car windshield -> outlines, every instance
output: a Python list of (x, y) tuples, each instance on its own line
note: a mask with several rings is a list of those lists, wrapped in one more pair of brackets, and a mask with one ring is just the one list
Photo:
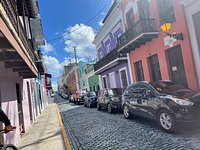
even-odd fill
[(162, 94), (167, 94), (176, 95), (178, 93), (186, 93), (191, 91), (191, 90), (181, 85), (175, 84), (177, 83), (169, 82), (154, 82), (149, 84), (152, 86), (153, 86), (156, 91)]
[(111, 96), (118, 96), (122, 95), (123, 91), (122, 89), (112, 89), (108, 90), (108, 95)]
[(96, 96), (96, 93), (94, 92), (90, 92), (90, 96)]

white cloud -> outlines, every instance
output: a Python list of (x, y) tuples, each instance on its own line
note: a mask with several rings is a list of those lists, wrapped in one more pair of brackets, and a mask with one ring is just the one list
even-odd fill
[(96, 52), (95, 47), (92, 43), (95, 37), (95, 32), (93, 28), (89, 26), (82, 24), (77, 24), (71, 27), (67, 28), (66, 32), (64, 35), (65, 47), (65, 51), (74, 55), (74, 50), (73, 46), (76, 46), (77, 48), (77, 57), (79, 58), (83, 58), (87, 59), (89, 57), (96, 58)]
[(45, 65), (46, 64), (48, 72), (51, 74), (52, 74), (53, 77), (58, 77), (62, 75), (62, 70), (63, 68), (61, 64), (55, 57), (44, 55), (43, 57)]
[(52, 44), (48, 43), (45, 42), (45, 45), (40, 48), (42, 48), (42, 52), (45, 54), (50, 53), (48, 52), (53, 52), (55, 49)]
[(103, 27), (102, 26), (104, 25), (102, 21), (103, 21), (103, 19), (99, 21), (99, 26)]

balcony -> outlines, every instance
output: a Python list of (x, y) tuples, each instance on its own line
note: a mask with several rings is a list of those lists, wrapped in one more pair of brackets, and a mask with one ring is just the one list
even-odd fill
[(126, 63), (127, 61), (127, 57), (125, 53), (120, 53), (116, 50), (118, 50), (118, 47), (117, 47), (114, 49), (99, 61), (94, 65), (94, 68), (95, 72), (97, 75), (117, 65), (121, 63)]
[(118, 52), (123, 52), (128, 53), (131, 51), (135, 50), (135, 49), (140, 47), (141, 45), (145, 45), (146, 42), (150, 41), (154, 38), (158, 37), (159, 32), (156, 31), (155, 26), (154, 19), (142, 19), (137, 22), (131, 27), (123, 34), (118, 38)]
[[(33, 78), (37, 76), (36, 60), (38, 59), (37, 53), (34, 51), (33, 46), (32, 40), (28, 39), (25, 29), (22, 24), (22, 23), (18, 14), (22, 12), (18, 10), (17, 9), (17, 5), (20, 5), (14, 0), (0, 0), (0, 5), (1, 5), (3, 9), (1, 10), (2, 20), (4, 25), (4, 29), (0, 28), (0, 41), (4, 41), (0, 43), (0, 48), (2, 57), (0, 57), (0, 61), (6, 62), (5, 63), (6, 68), (12, 68), (14, 72), (15, 71), (19, 73), (19, 76), (21, 76), (24, 78)], [(33, 15), (33, 11), (29, 10), (32, 12), (29, 14)], [(29, 9), (31, 9), (30, 6)]]

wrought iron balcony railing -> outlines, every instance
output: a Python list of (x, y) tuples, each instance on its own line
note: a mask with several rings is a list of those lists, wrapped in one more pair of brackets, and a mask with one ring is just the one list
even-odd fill
[(124, 58), (122, 57), (126, 58), (127, 57), (126, 53), (120, 53), (116, 50), (118, 50), (118, 47), (117, 47), (114, 49), (104, 57), (100, 60), (94, 65), (94, 70), (96, 71), (100, 69), (106, 65), (107, 65), (112, 62), (118, 58)]
[(36, 53), (35, 53), (33, 48), (29, 42), (31, 41), (28, 40), (27, 33), (26, 35), (25, 29), (22, 24), (19, 17), (17, 7), (16, 1), (14, 0), (0, 0), (0, 4), (1, 3), (3, 7), (6, 12), (6, 13), (14, 28), (22, 42), (27, 52), (31, 59), (34, 63), (35, 65), (37, 57)]
[(135, 39), (141, 35), (145, 33), (156, 32), (155, 24), (154, 23), (154, 19), (141, 19), (132, 26), (123, 34), (118, 38), (118, 49), (119, 49), (124, 46), (128, 44), (130, 42), (135, 40), (133, 39)]

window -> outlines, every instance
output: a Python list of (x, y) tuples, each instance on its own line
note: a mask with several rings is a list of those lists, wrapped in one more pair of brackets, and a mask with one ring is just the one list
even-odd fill
[(101, 90), (100, 89), (100, 86), (98, 84), (97, 86), (97, 91)]
[(115, 88), (116, 86), (116, 80), (114, 72), (113, 72), (109, 74), (110, 82), (110, 84), (111, 88)]
[(139, 81), (143, 81), (144, 79), (144, 77), (142, 65), (142, 61), (137, 61), (139, 62), (134, 63), (136, 75), (136, 80)]
[(132, 7), (127, 13), (126, 16), (128, 29), (129, 28), (133, 26), (135, 22), (135, 18), (134, 13)]
[(160, 22), (161, 25), (167, 22), (168, 22), (172, 23), (176, 21), (175, 16), (175, 14), (173, 4), (173, 0), (157, 0), (157, 4), (159, 16)]
[(120, 70), (121, 78), (121, 82), (122, 88), (126, 88), (128, 85), (127, 81), (126, 70), (122, 70), (121, 72)]
[(142, 0), (138, 1), (138, 7), (140, 15), (140, 19), (149, 19), (150, 17), (150, 11), (149, 4), (148, 0)]
[(152, 81), (156, 81), (161, 80), (161, 76), (159, 63), (157, 54), (155, 55), (154, 55), (150, 57), (149, 58), (149, 65), (150, 69), (151, 79)]
[(93, 86), (93, 91), (95, 91), (95, 86)]
[(106, 88), (107, 88), (107, 86), (106, 77), (101, 78), (103, 79), (103, 87)]

